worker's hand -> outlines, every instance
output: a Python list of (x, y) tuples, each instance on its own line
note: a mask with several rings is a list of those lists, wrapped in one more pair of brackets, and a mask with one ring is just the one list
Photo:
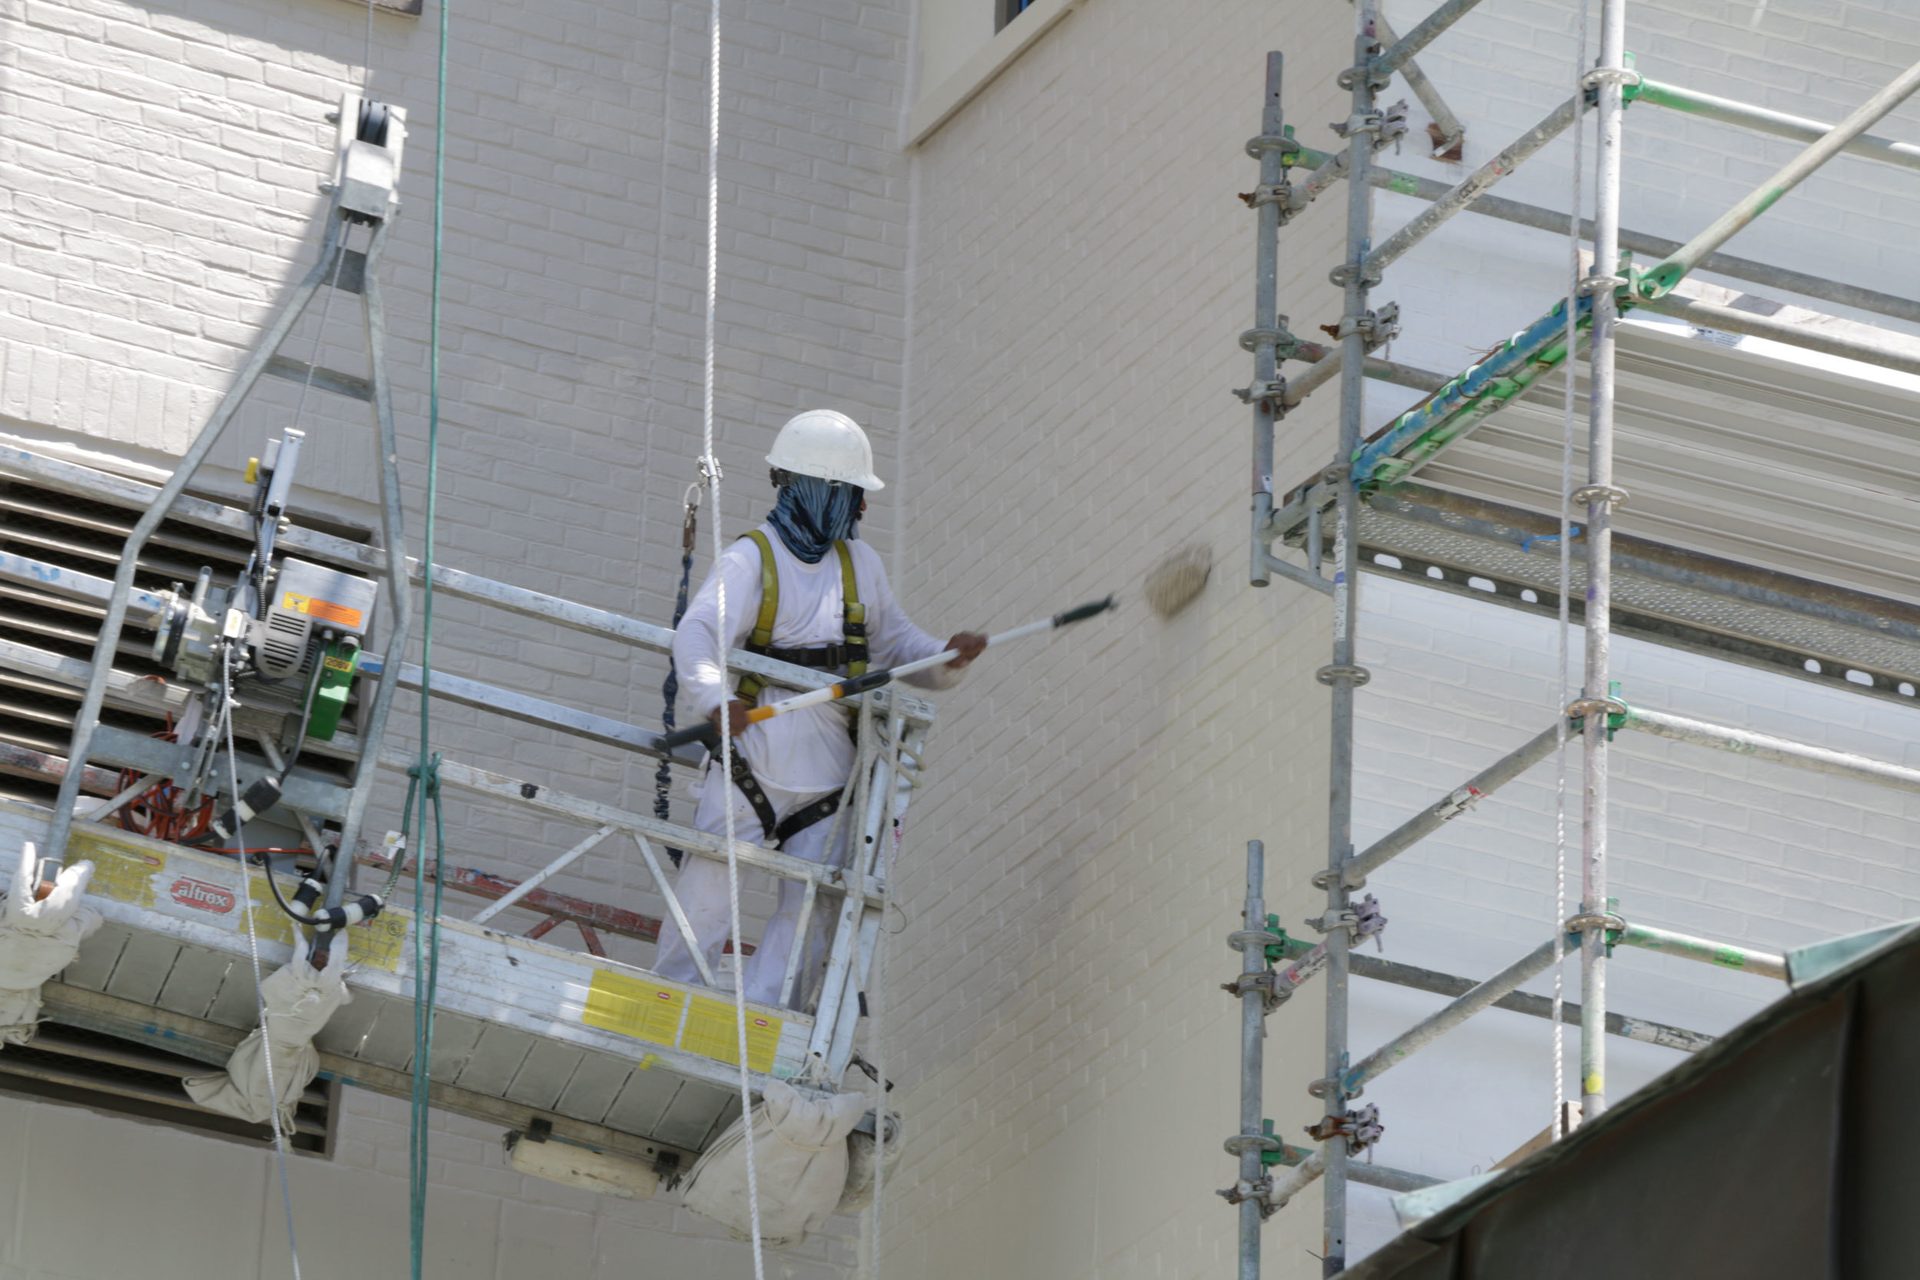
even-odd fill
[(717, 732), (722, 726), (722, 713), (726, 716), (726, 731), (729, 736), (738, 737), (751, 725), (748, 716), (749, 706), (744, 700), (734, 699), (712, 713), (710, 719)]
[(982, 653), (987, 646), (988, 637), (978, 633), (962, 632), (954, 634), (947, 642), (947, 649), (958, 650), (958, 656), (945, 665), (951, 668), (959, 669), (967, 666)]

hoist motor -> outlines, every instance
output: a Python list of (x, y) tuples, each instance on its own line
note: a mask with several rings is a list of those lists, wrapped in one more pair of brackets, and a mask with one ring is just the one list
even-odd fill
[(247, 475), (254, 484), (254, 552), (232, 587), (214, 587), (211, 569), (203, 569), (190, 596), (180, 584), (160, 596), (163, 607), (153, 646), (153, 658), (190, 682), (211, 688), (223, 679), (223, 650), (231, 650), (236, 681), (244, 681), (247, 702), (304, 716), (308, 738), (331, 740), (347, 703), (378, 596), (373, 580), (305, 560), (273, 557), (274, 543), (286, 524), (286, 503), (303, 436), (291, 429), (270, 444), (264, 459), (250, 461)]

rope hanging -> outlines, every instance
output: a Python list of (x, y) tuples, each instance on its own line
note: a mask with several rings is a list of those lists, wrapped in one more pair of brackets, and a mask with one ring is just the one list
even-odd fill
[[(717, 301), (719, 113), (722, 42), (720, 0), (710, 0), (709, 121), (707, 159), (707, 246), (703, 383), (703, 450), (700, 465), (710, 490), (713, 564), (718, 565), (723, 554), (721, 491), (722, 471), (714, 451), (716, 319)], [(756, 1280), (766, 1280), (759, 1200), (744, 990), (744, 964), (740, 904), (740, 878), (732, 797), (730, 792), (722, 806), (727, 858), (732, 959), (737, 1053), (754, 1273)], [(724, 578), (716, 574), (716, 623), (720, 637), (721, 684), (727, 679), (727, 604)], [(732, 736), (724, 722), (721, 727), (719, 759), (721, 786), (732, 776)]]

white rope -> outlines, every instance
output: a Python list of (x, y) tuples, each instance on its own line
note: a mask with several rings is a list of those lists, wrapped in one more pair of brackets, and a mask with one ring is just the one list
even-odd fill
[[(257, 1012), (260, 1022), (271, 1128), (289, 1247), (293, 1280), (300, 1280), (300, 1270), (288, 1170), (288, 1161), (272, 1058), (272, 1041), (268, 1026), (269, 1013), (264, 997), (257, 932), (246, 849), (244, 826), (239, 805), (242, 793), (237, 772), (237, 754), (233, 731), (232, 660), (231, 647), (223, 647), (222, 713), (228, 758), (230, 784), (234, 801), (234, 838), (240, 877), (239, 892), (247, 933)], [(296, 954), (300, 935), (294, 931)], [(270, 863), (265, 874), (272, 875)]]
[[(718, 183), (721, 50), (720, 0), (710, 0), (710, 68), (707, 170), (707, 246), (703, 388), (703, 457), (710, 490), (709, 510), (714, 564), (718, 567), (724, 552), (721, 510), (721, 471), (714, 449), (718, 226)], [(754, 1274), (757, 1280), (765, 1280), (748, 1050), (739, 876), (732, 790), (732, 749), (728, 704), (723, 702), (720, 714), (720, 785), (726, 789), (722, 807), (727, 856), (737, 1050)], [(729, 639), (724, 575), (716, 573), (716, 622), (720, 638), (721, 683), (725, 688)]]
[(1576, 312), (1582, 274), (1580, 215), (1583, 199), (1582, 173), (1589, 2), (1582, 0), (1577, 21), (1575, 63), (1575, 107), (1569, 235), (1570, 280), (1566, 311), (1567, 328), (1563, 404), (1564, 415), (1560, 503), (1556, 671), (1556, 716), (1555, 871), (1553, 985), (1550, 1015), (1553, 1039), (1553, 1102), (1549, 1132), (1555, 1140), (1561, 1135), (1566, 1098), (1564, 1083), (1565, 1030), (1563, 1021), (1566, 900), (1568, 881), (1567, 866), (1568, 706), (1572, 698), (1568, 673), (1570, 660), (1571, 494), (1574, 485)]

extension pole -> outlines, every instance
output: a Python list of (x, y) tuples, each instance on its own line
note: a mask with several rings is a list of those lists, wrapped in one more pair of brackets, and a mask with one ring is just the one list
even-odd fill
[(1638, 287), (1643, 298), (1662, 296), (1699, 265), (1703, 259), (1770, 208), (1777, 201), (1920, 88), (1920, 64), (1916, 62), (1734, 206), (1643, 277)]
[(1591, 1121), (1605, 1110), (1606, 1000), (1606, 931), (1592, 922), (1607, 911), (1608, 741), (1611, 723), (1603, 701), (1609, 697), (1612, 511), (1624, 494), (1614, 485), (1615, 341), (1620, 311), (1616, 283), (1608, 278), (1619, 260), (1619, 243), (1625, 67), (1625, 0), (1602, 0), (1599, 64), (1592, 76), (1598, 94), (1593, 277), (1587, 287), (1593, 302), (1590, 345), (1589, 466), (1587, 483), (1572, 499), (1586, 502), (1588, 566), (1584, 618), (1586, 646), (1583, 731), (1584, 777), (1582, 841), (1582, 913), (1590, 921), (1581, 931), (1581, 1069), (1583, 1118)]
[(1254, 366), (1250, 400), (1253, 414), (1251, 558), (1250, 583), (1265, 587), (1270, 581), (1269, 528), (1272, 520), (1275, 421), (1283, 409), (1271, 392), (1278, 382), (1278, 344), (1282, 338), (1277, 309), (1277, 273), (1278, 239), (1288, 143), (1284, 135), (1281, 93), (1284, 55), (1276, 51), (1267, 55), (1260, 135), (1247, 144), (1259, 160), (1259, 182), (1256, 192), (1256, 247), (1254, 321), (1245, 339), (1252, 346)]
[[(1330, 767), (1325, 930), (1327, 947), (1325, 1070), (1320, 1086), (1326, 1118), (1343, 1122), (1348, 1094), (1342, 1084), (1348, 1058), (1350, 936), (1341, 922), (1350, 910), (1350, 893), (1341, 872), (1352, 855), (1355, 689), (1368, 675), (1355, 661), (1358, 571), (1357, 493), (1350, 468), (1363, 428), (1370, 278), (1367, 271), (1372, 212), (1372, 187), (1368, 178), (1382, 129), (1375, 96), (1392, 69), (1376, 58), (1376, 0), (1357, 0), (1353, 67), (1344, 75), (1351, 93), (1348, 160), (1349, 174), (1345, 260), (1331, 278), (1345, 292), (1341, 327), (1340, 412), (1337, 450), (1325, 478), (1336, 494), (1331, 661), (1316, 674), (1330, 689)], [(1334, 1276), (1346, 1268), (1348, 1148), (1346, 1135), (1335, 1131), (1321, 1146), (1324, 1175), (1323, 1275)], [(1444, 27), (1438, 13), (1395, 46), (1408, 58)], [(1456, 2), (1449, 6), (1463, 12), (1469, 5)]]
[[(960, 656), (957, 649), (948, 649), (931, 656), (857, 676), (771, 704), (752, 708), (747, 712), (748, 723), (758, 723), (790, 712), (835, 701), (885, 686), (895, 680), (947, 663)], [(989, 648), (1072, 624), (1114, 608), (1116, 599), (1111, 596), (989, 636), (985, 646)], [(716, 733), (712, 724), (705, 721), (661, 736), (658, 743), (661, 750), (670, 750), (690, 742), (708, 740)]]

